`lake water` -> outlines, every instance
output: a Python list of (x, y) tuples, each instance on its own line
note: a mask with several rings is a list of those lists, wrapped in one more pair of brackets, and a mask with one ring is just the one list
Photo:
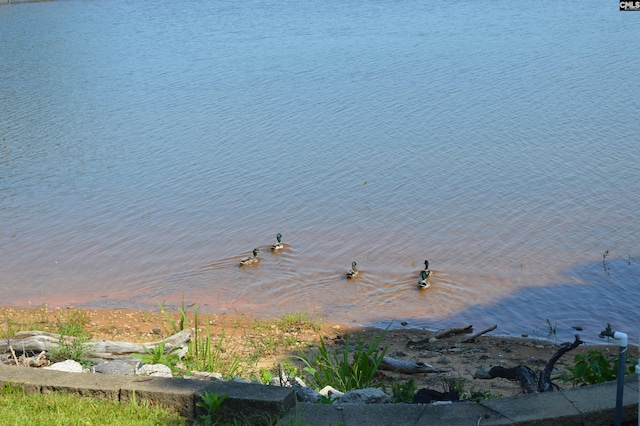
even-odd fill
[[(112, 1), (31, 2), (0, 7), (0, 304), (156, 308), (158, 304), (197, 303), (201, 311), (274, 317), (290, 311), (309, 311), (346, 324), (385, 325), (390, 320), (428, 329), (472, 324), (478, 329), (498, 323), (498, 333), (547, 336), (548, 324), (556, 325), (560, 337), (571, 339), (574, 325), (583, 327), (583, 340), (594, 340), (607, 323), (637, 339), (640, 329), (640, 215), (640, 53), (640, 14), (619, 12), (617, 2), (416, 1), (272, 1)], [(435, 272), (429, 289), (418, 291), (416, 285), (425, 258)], [(259, 266), (238, 268), (238, 260), (261, 247)], [(356, 260), (363, 276), (347, 282), (343, 274)], [(276, 254), (268, 249), (280, 231), (287, 248)]]

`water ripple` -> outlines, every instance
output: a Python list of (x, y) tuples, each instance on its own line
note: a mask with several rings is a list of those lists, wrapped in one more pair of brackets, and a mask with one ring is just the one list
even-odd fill
[[(1, 303), (73, 303), (91, 306), (156, 306), (157, 302), (179, 305), (183, 298), (208, 310), (271, 316), (290, 310), (320, 311), (338, 321), (372, 324), (397, 317), (428, 328), (456, 319), (486, 322), (507, 318), (514, 334), (546, 320), (529, 308), (531, 300), (570, 299), (575, 291), (589, 315), (555, 304), (545, 311), (560, 322), (589, 317), (603, 299), (611, 319), (627, 325), (628, 314), (611, 306), (621, 286), (631, 285), (636, 269), (639, 199), (638, 90), (624, 79), (640, 70), (640, 59), (619, 39), (632, 39), (639, 29), (594, 0), (581, 9), (543, 1), (525, 9), (509, 2), (462, 4), (453, 9), (435, 3), (241, 2), (196, 2), (188, 6), (161, 0), (151, 9), (132, 3), (41, 2), (0, 7), (0, 41), (3, 102), (0, 113), (0, 252), (5, 260), (0, 268)], [(426, 257), (436, 271), (430, 290), (417, 291), (416, 278)], [(615, 261), (605, 284), (593, 279), (606, 249)], [(259, 266), (239, 269), (237, 262), (255, 247), (263, 248)], [(280, 254), (268, 250), (277, 232), (283, 232), (288, 247)], [(360, 279), (346, 281), (344, 273), (354, 259), (363, 270)]]

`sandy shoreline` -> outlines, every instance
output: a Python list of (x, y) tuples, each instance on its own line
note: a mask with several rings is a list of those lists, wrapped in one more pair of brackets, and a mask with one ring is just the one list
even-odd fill
[[(413, 346), (406, 343), (426, 338), (431, 332), (423, 329), (400, 328), (388, 330), (381, 345), (387, 349), (387, 355), (404, 361), (421, 362), (446, 370), (443, 374), (418, 374), (410, 375), (385, 372), (380, 376), (386, 381), (403, 383), (413, 377), (418, 387), (437, 388), (447, 379), (462, 381), (468, 389), (506, 396), (520, 393), (519, 384), (503, 379), (479, 380), (473, 377), (478, 369), (487, 369), (497, 365), (508, 367), (526, 365), (535, 370), (540, 370), (560, 347), (562, 342), (519, 337), (498, 336), (490, 333), (478, 337), (475, 342), (461, 344), (461, 337), (456, 335)], [(317, 344), (320, 339), (339, 350), (347, 336), (354, 337), (358, 332), (364, 340), (381, 333), (380, 329), (364, 328), (326, 322), (318, 317), (316, 329), (282, 329), (276, 320), (257, 320), (247, 315), (211, 314), (198, 314), (198, 330), (209, 329), (212, 336), (224, 337), (228, 351), (236, 353), (248, 362), (243, 376), (256, 377), (261, 369), (276, 371), (279, 364), (289, 362), (307, 346)], [(105, 309), (90, 309), (68, 306), (54, 308), (40, 307), (28, 308), (0, 307), (0, 329), (5, 337), (20, 329), (38, 329), (55, 332), (58, 324), (67, 321), (82, 321), (86, 332), (95, 340), (112, 340), (142, 343), (159, 340), (172, 334), (171, 321), (179, 322), (180, 312), (168, 311), (169, 320), (161, 310)], [(595, 346), (582, 345), (563, 356), (556, 365), (558, 374), (572, 364), (575, 355), (586, 353)], [(263, 341), (278, 342), (286, 340), (295, 342), (290, 346), (266, 351), (258, 345)], [(617, 355), (619, 346), (614, 341), (596, 348), (610, 355)], [(194, 327), (194, 307), (187, 309), (189, 326)], [(638, 348), (629, 346), (629, 356), (638, 358)], [(568, 389), (572, 384), (558, 383)]]

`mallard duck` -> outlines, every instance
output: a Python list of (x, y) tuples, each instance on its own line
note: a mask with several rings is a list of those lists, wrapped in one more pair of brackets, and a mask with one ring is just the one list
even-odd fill
[(429, 261), (427, 260), (425, 260), (425, 268), (424, 272), (426, 273), (427, 278), (429, 278), (433, 275), (433, 271), (429, 269)]
[(239, 265), (239, 266), (243, 266), (257, 263), (261, 260), (257, 256), (257, 254), (261, 251), (257, 248), (256, 247), (253, 251), (253, 257), (246, 257), (241, 259)]
[(346, 274), (346, 278), (350, 279), (351, 278), (357, 277), (359, 274), (359, 272), (357, 268), (357, 264), (354, 260), (352, 263), (352, 269), (347, 271)]
[(428, 280), (428, 275), (426, 271), (421, 271), (421, 279), (418, 283), (418, 288), (421, 289), (426, 289), (430, 287), (430, 283)]
[(282, 236), (279, 232), (276, 237), (277, 240), (278, 241), (271, 246), (271, 250), (279, 250), (284, 248), (284, 243), (281, 242)]

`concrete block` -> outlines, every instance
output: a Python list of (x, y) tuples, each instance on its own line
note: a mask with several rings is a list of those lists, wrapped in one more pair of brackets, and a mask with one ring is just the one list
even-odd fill
[(38, 392), (45, 393), (58, 392), (75, 393), (79, 395), (97, 398), (101, 399), (118, 400), (120, 388), (124, 381), (111, 378), (108, 381), (101, 377), (90, 374), (80, 373), (69, 373), (60, 371), (21, 367), (1, 366), (0, 371), (0, 383), (4, 383), (9, 382), (22, 384), (25, 391), (29, 393)]
[(282, 426), (313, 425), (321, 425), (323, 426), (345, 424), (342, 412), (342, 407), (327, 404), (303, 402), (298, 402), (280, 421), (277, 425)]
[[(579, 411), (583, 413), (583, 425), (594, 425), (613, 424), (615, 419), (615, 410), (617, 394), (617, 383), (613, 381), (562, 391), (565, 396)], [(622, 421), (624, 422), (636, 420), (638, 415), (638, 393), (636, 384), (634, 384), (624, 386), (623, 395), (623, 400)]]
[(581, 414), (572, 403), (559, 392), (546, 392), (542, 393), (520, 395), (511, 397), (494, 399), (481, 401), (480, 405), (490, 409), (501, 415), (519, 425), (553, 426), (564, 425), (581, 425)]
[(457, 403), (442, 405), (427, 405), (416, 425), (445, 425), (480, 424), (484, 426), (513, 425), (513, 420), (509, 419), (490, 409), (479, 404), (471, 402), (455, 402)]
[[(209, 382), (204, 390), (210, 392), (216, 392), (220, 395), (227, 394), (227, 399), (221, 404), (219, 420), (223, 422), (231, 422), (235, 419), (252, 423), (266, 420), (270, 422), (279, 419), (293, 408), (297, 402), (292, 388), (232, 382)], [(197, 408), (197, 415), (202, 414), (201, 410)]]
[(124, 403), (128, 403), (134, 400), (146, 400), (153, 404), (163, 406), (172, 410), (183, 416), (191, 419), (195, 418), (196, 412), (196, 394), (204, 392), (207, 383), (202, 381), (174, 378), (148, 377), (140, 377), (138, 378), (131, 378), (120, 389), (120, 401)]
[(420, 404), (342, 404), (336, 407), (343, 407), (343, 414), (344, 424), (351, 426), (363, 426), (384, 425), (388, 426), (403, 425), (416, 425), (425, 410), (426, 405)]
[(19, 385), (22, 387), (25, 393), (41, 393), (41, 389), (42, 379), (37, 375), (32, 374), (32, 368), (26, 367), (7, 366), (0, 364), (0, 387), (8, 384)]

